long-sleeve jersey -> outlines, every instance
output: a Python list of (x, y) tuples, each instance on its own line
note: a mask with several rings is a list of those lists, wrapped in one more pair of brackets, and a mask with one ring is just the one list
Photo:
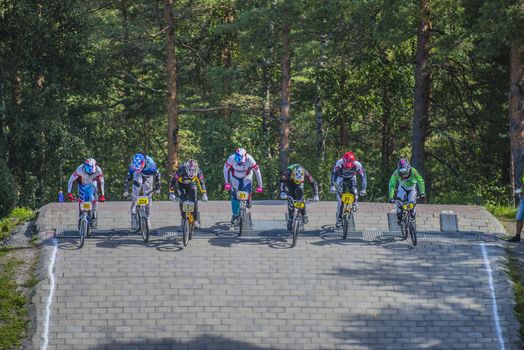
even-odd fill
[(80, 165), (71, 175), (68, 182), (68, 193), (72, 193), (72, 188), (75, 181), (78, 181), (79, 184), (86, 185), (95, 182), (98, 184), (100, 195), (105, 196), (105, 190), (103, 173), (100, 167), (96, 166), (95, 172), (91, 175), (87, 174), (84, 169), (83, 165)]
[(194, 183), (198, 186), (201, 192), (204, 193), (207, 191), (204, 176), (202, 171), (199, 167), (197, 175), (192, 178), (189, 177), (184, 166), (181, 166), (174, 175), (171, 180), (169, 188), (169, 192), (175, 192), (180, 184), (188, 185)]
[(406, 179), (402, 178), (399, 174), (398, 169), (393, 173), (390, 179), (389, 184), (389, 198), (393, 198), (398, 183), (406, 190), (412, 190), (418, 185), (421, 194), (425, 194), (425, 185), (423, 177), (420, 174), (415, 168), (411, 167), (410, 174)]
[[(160, 174), (157, 165), (151, 157), (146, 155), (146, 163), (144, 167), (140, 172), (145, 176), (154, 176), (154, 190), (160, 190)], [(130, 166), (127, 174), (125, 179), (124, 188), (126, 192), (129, 188), (129, 184), (133, 178), (135, 172), (131, 166)]]
[[(296, 186), (295, 182), (291, 179), (292, 168), (291, 170), (289, 166), (287, 169), (283, 171), (281, 176), (280, 183), (280, 191), (285, 193), (285, 188), (287, 184), (288, 187), (292, 186)], [(313, 194), (314, 196), (318, 195), (318, 186), (316, 182), (308, 171), (304, 169), (304, 179), (310, 183), (311, 183), (313, 190)]]
[(254, 172), (256, 176), (257, 182), (259, 187), (263, 187), (262, 182), (262, 178), (260, 170), (258, 165), (252, 156), (248, 154), (246, 156), (246, 160), (242, 164), (238, 164), (235, 160), (235, 156), (233, 153), (227, 160), (224, 165), (223, 170), (224, 179), (225, 183), (230, 183), (229, 174), (237, 178), (241, 179), (246, 178), (251, 180)]
[(365, 170), (361, 163), (358, 161), (354, 161), (353, 167), (349, 168), (345, 168), (343, 159), (339, 159), (335, 164), (333, 168), (331, 179), (331, 186), (333, 186), (338, 178), (350, 179), (356, 177), (357, 174), (359, 174), (362, 180), (361, 185), (363, 191), (367, 190), (367, 178)]

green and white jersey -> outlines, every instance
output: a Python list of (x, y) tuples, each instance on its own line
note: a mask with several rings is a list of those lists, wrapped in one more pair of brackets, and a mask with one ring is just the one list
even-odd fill
[(411, 173), (408, 178), (404, 179), (399, 175), (398, 169), (394, 172), (390, 179), (389, 184), (389, 198), (393, 198), (396, 189), (398, 184), (406, 190), (412, 190), (418, 185), (421, 194), (425, 193), (425, 185), (424, 180), (420, 174), (415, 168), (411, 167)]

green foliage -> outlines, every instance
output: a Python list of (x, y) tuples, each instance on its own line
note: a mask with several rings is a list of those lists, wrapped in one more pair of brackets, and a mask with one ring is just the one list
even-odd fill
[(9, 237), (14, 229), (19, 225), (25, 222), (35, 219), (35, 212), (29, 209), (25, 208), (14, 208), (8, 216), (0, 220), (0, 242)]
[[(366, 168), (369, 177), (368, 200), (384, 200), (388, 181), (398, 158), (410, 153), (413, 109), (414, 63), (418, 9), (415, 2), (406, 0), (334, 1), (213, 0), (182, 1), (175, 5), (180, 162), (190, 157), (198, 160), (205, 174), (211, 199), (227, 199), (223, 187), (222, 165), (228, 155), (240, 144), (260, 163), (267, 192), (257, 198), (273, 198), (277, 195), (280, 101), (281, 25), (285, 16), (290, 20), (292, 45), (291, 161), (303, 164), (320, 183), (322, 199), (332, 199), (327, 193), (332, 165), (344, 151), (353, 150)], [(34, 208), (55, 199), (59, 190), (65, 191), (69, 175), (87, 157), (95, 157), (106, 174), (107, 197), (111, 200), (122, 199), (124, 177), (132, 153), (146, 151), (159, 163), (165, 187), (171, 174), (164, 171), (167, 162), (165, 44), (163, 13), (157, 2), (140, 1), (111, 3), (52, 0), (40, 4), (29, 0), (6, 1), (1, 4), (0, 52), (0, 158), (6, 160), (8, 170), (0, 160), (0, 173), (8, 175), (0, 185), (4, 198), (0, 205), (0, 217), (16, 205)], [(432, 0), (431, 68), (433, 80), (430, 128), (426, 144), (426, 179), (431, 200), (438, 203), (509, 204), (509, 158), (507, 92), (509, 46), (523, 32), (521, 15), (514, 1)], [(317, 130), (315, 101), (319, 101), (322, 113), (322, 133)], [(268, 116), (264, 130), (262, 116), (266, 107)], [(320, 141), (326, 141), (323, 153), (316, 147)]]
[(8, 167), (4, 160), (0, 158), (0, 172), (3, 178), (0, 184), (0, 192), (2, 196), (2, 200), (0, 202), (0, 218), (5, 216), (11, 211), (14, 206), (16, 202), (16, 191), (15, 193), (16, 186), (14, 180)]
[(0, 278), (0, 349), (11, 349), (18, 348), (21, 344), (26, 328), (27, 321), (26, 319), (27, 311), (26, 307), (27, 299), (23, 294), (19, 292), (15, 281), (13, 277), (16, 272), (16, 268), (24, 262), (13, 258), (5, 257), (0, 253), (0, 269), (1, 273)]
[(498, 217), (511, 219), (515, 219), (516, 213), (518, 209), (510, 206), (505, 206), (488, 203), (485, 207), (495, 216)]

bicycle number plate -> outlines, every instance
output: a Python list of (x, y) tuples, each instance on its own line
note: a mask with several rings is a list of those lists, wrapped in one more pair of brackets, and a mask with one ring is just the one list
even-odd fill
[(140, 196), (139, 198), (138, 196), (137, 203), (139, 205), (148, 205), (149, 203), (149, 198), (146, 196)]
[(294, 207), (298, 209), (303, 209), (305, 207), (305, 203), (300, 201), (296, 201), (298, 202), (294, 202)]
[(249, 192), (243, 191), (238, 191), (237, 194), (237, 199), (241, 201), (247, 201), (249, 197)]
[(350, 193), (346, 193), (342, 194), (342, 201), (344, 204), (351, 205), (354, 201), (354, 195)]
[(190, 202), (186, 201), (187, 202), (183, 202), (182, 207), (183, 212), (189, 213), (187, 212), (193, 212), (194, 210), (194, 202)]
[(92, 210), (92, 203), (90, 202), (82, 202), (80, 205), (80, 207), (81, 211), (86, 212), (87, 212)]

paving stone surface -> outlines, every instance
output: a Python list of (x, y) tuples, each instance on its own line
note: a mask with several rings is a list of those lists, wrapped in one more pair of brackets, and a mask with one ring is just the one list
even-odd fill
[[(402, 241), (397, 233), (371, 230), (352, 233), (346, 241), (324, 223), (312, 222), (300, 237), (296, 247), (290, 248), (288, 234), (277, 228), (282, 219), (268, 220), (270, 204), (254, 215), (254, 220), (262, 217), (270, 229), (250, 232), (246, 237), (237, 238), (234, 231), (208, 229), (197, 234), (187, 247), (181, 246), (179, 227), (155, 231), (149, 243), (143, 243), (136, 234), (101, 226), (80, 250), (74, 231), (65, 231), (57, 238), (43, 240), (43, 269), (54, 243), (58, 245), (54, 273), (56, 284), (50, 310), (49, 349), (407, 349), (502, 349), (497, 332), (497, 315), (505, 349), (518, 349), (518, 324), (513, 313), (513, 291), (504, 270), (504, 247), (497, 242), (485, 244), (482, 232), (440, 234), (436, 232), (420, 233), (418, 246), (413, 248), (408, 241)], [(38, 349), (42, 343), (41, 334), (50, 284), (47, 278), (39, 286), (33, 301), (37, 307), (38, 322), (33, 344)], [(498, 309), (495, 315), (483, 248), (487, 251)], [(476, 208), (466, 208), (463, 213), (480, 220), (486, 216)], [(369, 204), (369, 208), (358, 212), (371, 214), (374, 205)], [(55, 220), (40, 216), (41, 223)], [(55, 208), (52, 216), (63, 214)]]

